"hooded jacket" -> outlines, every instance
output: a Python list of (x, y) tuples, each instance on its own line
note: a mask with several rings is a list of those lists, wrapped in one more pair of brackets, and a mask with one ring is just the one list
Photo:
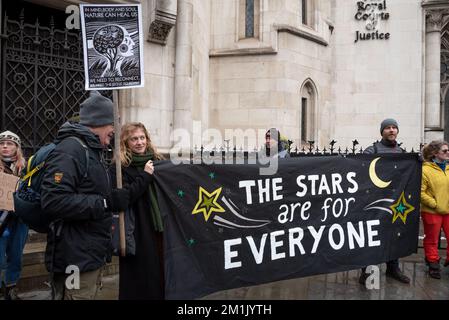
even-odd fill
[(427, 161), (423, 163), (422, 173), (421, 194), (421, 211), (429, 213), (440, 214), (449, 214), (449, 166), (446, 167), (444, 172), (438, 165), (432, 162)]
[[(53, 231), (48, 234), (45, 262), (48, 270), (56, 272), (65, 272), (67, 266), (74, 265), (82, 272), (95, 270), (103, 266), (111, 257), (111, 240), (112, 214), (105, 211), (105, 199), (110, 198), (111, 188), (111, 183), (102, 158), (102, 146), (98, 137), (85, 126), (75, 123), (66, 122), (60, 129), (55, 140), (56, 147), (47, 158), (41, 190), (41, 204), (44, 211), (53, 220), (62, 221), (55, 230), (62, 229), (55, 235)], [(88, 148), (89, 162), (87, 165), (85, 148), (76, 139), (65, 139), (73, 135), (84, 141)]]

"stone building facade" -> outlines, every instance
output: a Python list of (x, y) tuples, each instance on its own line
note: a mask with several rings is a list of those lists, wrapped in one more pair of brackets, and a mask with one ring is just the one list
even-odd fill
[[(140, 120), (149, 127), (154, 141), (160, 149), (167, 151), (176, 145), (188, 149), (200, 144), (223, 145), (227, 143), (240, 145), (246, 136), (249, 149), (264, 142), (251, 131), (277, 127), (299, 147), (309, 140), (326, 147), (333, 138), (340, 146), (350, 146), (353, 139), (357, 139), (363, 148), (379, 137), (379, 122), (386, 117), (396, 118), (400, 125), (400, 139), (407, 147), (416, 149), (420, 143), (439, 138), (449, 138), (449, 1), (445, 0), (148, 0), (137, 1), (108, 1), (108, 3), (141, 3), (143, 10), (145, 77), (145, 88), (119, 91), (119, 100), (122, 122)], [(62, 10), (68, 5), (81, 2), (76, 0), (31, 0), (25, 1)], [(102, 4), (107, 1), (91, 1)], [(188, 133), (188, 138), (179, 134)]]

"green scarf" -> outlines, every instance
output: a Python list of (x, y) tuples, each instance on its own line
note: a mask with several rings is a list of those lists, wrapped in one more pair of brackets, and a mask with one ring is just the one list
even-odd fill
[(134, 167), (142, 168), (143, 169), (146, 163), (150, 160), (154, 160), (153, 157), (154, 156), (152, 152), (151, 153), (150, 151), (145, 154), (141, 155), (135, 154), (133, 152), (130, 165)]
[[(154, 227), (155, 231), (162, 232), (163, 230), (163, 224), (157, 199), (155, 188), (153, 182), (150, 182), (149, 189), (151, 209), (151, 214)], [(149, 160), (153, 160), (153, 152), (148, 152), (142, 155), (132, 154), (132, 160), (129, 166), (131, 166), (143, 169), (145, 165)]]

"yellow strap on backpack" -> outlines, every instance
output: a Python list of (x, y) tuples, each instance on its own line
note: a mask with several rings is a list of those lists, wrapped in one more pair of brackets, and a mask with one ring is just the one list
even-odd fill
[(30, 171), (32, 159), (33, 159), (34, 155), (29, 158), (27, 165), (27, 173), (22, 179), (22, 181), (27, 181), (25, 180), (29, 179), (28, 184), (28, 186), (31, 186), (31, 178), (37, 171), (41, 169), (44, 164), (44, 162), (43, 162)]

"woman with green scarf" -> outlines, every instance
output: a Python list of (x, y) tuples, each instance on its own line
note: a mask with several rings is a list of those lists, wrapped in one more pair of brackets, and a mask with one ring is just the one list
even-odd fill
[[(130, 205), (135, 216), (134, 223), (135, 254), (119, 258), (119, 300), (159, 300), (164, 299), (163, 257), (162, 236), (163, 227), (153, 184), (153, 160), (162, 160), (163, 158), (152, 144), (148, 132), (142, 123), (128, 123), (122, 127), (120, 140), (121, 152), (120, 156), (122, 168), (123, 187), (130, 190)], [(112, 176), (115, 176), (115, 166), (111, 166)]]

